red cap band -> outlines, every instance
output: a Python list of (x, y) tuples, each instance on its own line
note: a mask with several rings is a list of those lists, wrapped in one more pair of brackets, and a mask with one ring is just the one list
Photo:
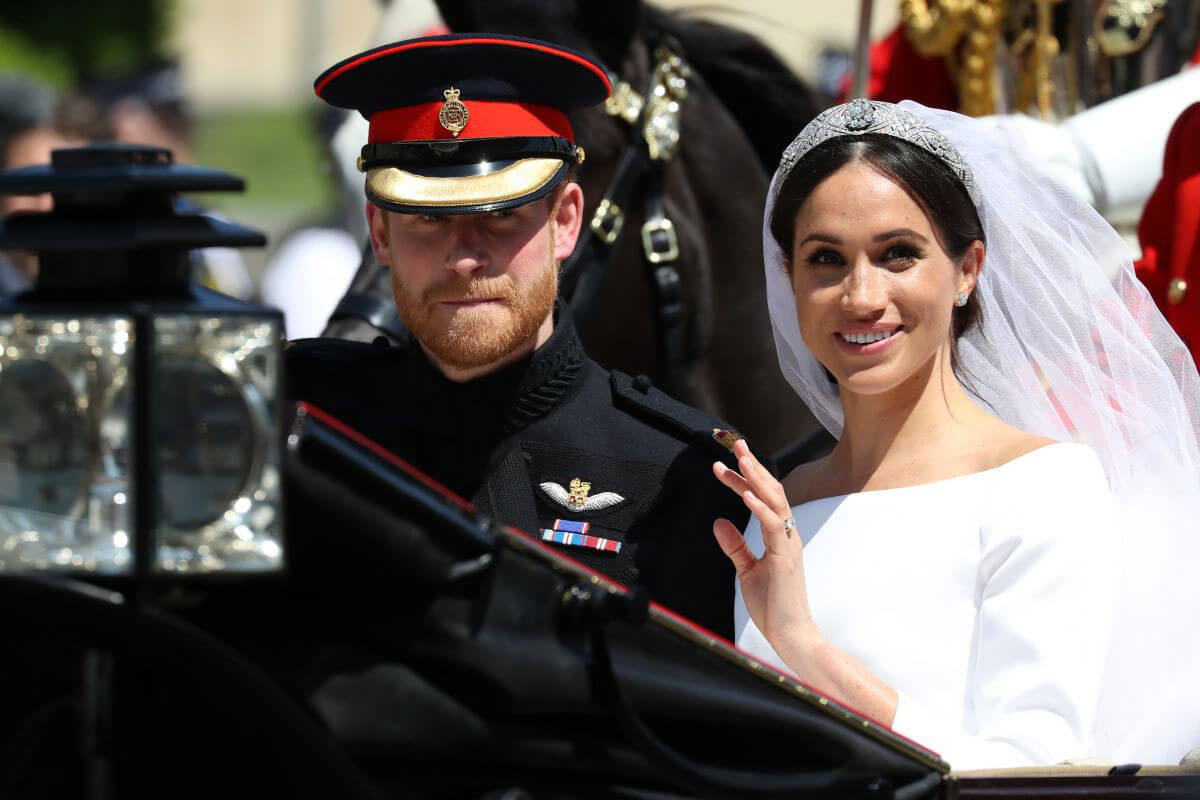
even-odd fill
[(456, 136), (439, 122), (439, 114), (444, 104), (440, 101), (377, 112), (370, 117), (369, 143), (510, 137), (556, 136), (574, 141), (572, 126), (563, 112), (546, 105), (500, 101), (471, 100), (462, 98), (469, 114), (465, 128)]

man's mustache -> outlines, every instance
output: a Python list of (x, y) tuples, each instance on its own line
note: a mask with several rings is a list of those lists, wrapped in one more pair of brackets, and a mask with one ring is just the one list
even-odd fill
[(516, 298), (516, 290), (512, 280), (507, 275), (494, 278), (485, 278), (436, 286), (428, 289), (423, 293), (423, 301), (427, 303), (448, 302), (462, 302), (497, 299), (510, 301)]

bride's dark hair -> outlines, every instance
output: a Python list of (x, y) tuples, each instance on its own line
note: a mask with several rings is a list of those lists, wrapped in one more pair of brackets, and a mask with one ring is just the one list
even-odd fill
[[(908, 192), (926, 213), (939, 243), (953, 261), (959, 262), (974, 241), (986, 242), (977, 211), (964, 186), (945, 163), (919, 146), (891, 136), (876, 134), (832, 138), (813, 148), (790, 171), (778, 193), (769, 224), (772, 236), (786, 256), (789, 269), (792, 262), (796, 215), (806, 199), (820, 183), (848, 163), (864, 163), (895, 181)], [(982, 311), (976, 293), (972, 291), (965, 306), (954, 308), (952, 319), (953, 341), (982, 320)]]

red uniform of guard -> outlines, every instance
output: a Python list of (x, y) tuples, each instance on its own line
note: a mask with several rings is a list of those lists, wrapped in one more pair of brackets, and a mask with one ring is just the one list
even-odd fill
[(1200, 352), (1200, 103), (1195, 103), (1183, 111), (1169, 134), (1165, 151), (1163, 175), (1144, 208), (1137, 230), (1144, 254), (1136, 264), (1137, 273), (1170, 323), (1185, 343), (1195, 360)]

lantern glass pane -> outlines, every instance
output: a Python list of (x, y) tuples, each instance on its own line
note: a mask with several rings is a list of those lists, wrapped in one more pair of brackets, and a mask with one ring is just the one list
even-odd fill
[(44, 570), (120, 574), (132, 570), (133, 490), (129, 456), (132, 451), (131, 407), (125, 399), (132, 380), (134, 324), (124, 316), (84, 317), (0, 315), (0, 488), (0, 571)]
[(281, 419), (278, 383), (282, 344), (278, 319), (230, 314), (226, 316), (167, 316), (155, 318), (155, 365), (153, 385), (159, 501), (156, 568), (175, 573), (204, 573), (218, 571), (263, 572), (282, 568), (282, 542), (280, 468)]

